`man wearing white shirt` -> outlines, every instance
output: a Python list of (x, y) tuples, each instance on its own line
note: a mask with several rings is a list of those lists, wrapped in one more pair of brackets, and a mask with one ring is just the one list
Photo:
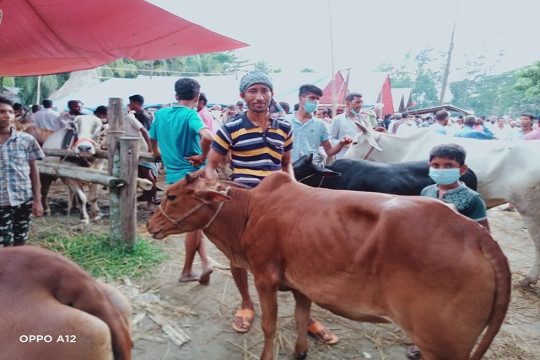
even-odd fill
[(44, 129), (55, 131), (65, 127), (65, 125), (59, 118), (59, 114), (52, 109), (53, 102), (47, 99), (42, 101), (43, 109), (35, 113), (33, 120), (34, 124), (38, 127)]
[[(364, 116), (359, 113), (363, 104), (362, 95), (353, 91), (346, 96), (346, 108), (345, 112), (333, 118), (330, 130), (330, 140), (333, 146), (337, 145), (340, 141), (342, 139), (347, 135), (354, 139), (354, 137), (360, 132), (356, 126), (354, 122), (358, 122), (363, 125), (369, 130), (373, 128), (365, 121)], [(336, 155), (336, 159), (342, 159), (351, 144), (345, 144), (341, 150)]]

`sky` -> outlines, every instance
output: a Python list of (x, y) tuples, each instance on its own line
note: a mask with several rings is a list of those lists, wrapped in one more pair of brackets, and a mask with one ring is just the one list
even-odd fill
[[(486, 55), (486, 61), (494, 66), (492, 73), (498, 73), (531, 64), (540, 59), (540, 47), (538, 41), (540, 34), (540, 0), (397, 0), (274, 0), (265, 2), (252, 0), (216, 0), (196, 1), (174, 0), (148, 0), (148, 1), (182, 17), (212, 30), (244, 42), (251, 46), (236, 51), (241, 58), (255, 62), (262, 60), (268, 62), (273, 68), (292, 73), (308, 68), (321, 73), (332, 73), (332, 52), (335, 71), (351, 68), (351, 74), (374, 70), (379, 64), (387, 62), (399, 64), (407, 52), (414, 54), (423, 49), (432, 48), (437, 52), (447, 52), (455, 18), (456, 28), (450, 81), (462, 79), (466, 55)], [(504, 57), (497, 56), (504, 49)], [(333, 41), (333, 53), (331, 49), (331, 34)]]

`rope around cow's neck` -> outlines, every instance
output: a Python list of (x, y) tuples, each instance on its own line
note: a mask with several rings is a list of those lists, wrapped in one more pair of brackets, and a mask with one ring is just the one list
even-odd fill
[[(302, 181), (314, 176), (314, 175), (318, 174), (316, 173), (309, 175), (297, 181), (302, 183)], [(316, 187), (320, 188), (323, 182), (325, 177), (321, 174), (318, 175), (321, 175), (321, 180), (318, 186)]]
[[(189, 231), (179, 223), (181, 222), (193, 214), (204, 205), (203, 201), (197, 204), (185, 214), (178, 219), (173, 219), (165, 213), (164, 209), (162, 208), (162, 204), (158, 205), (158, 209), (164, 217), (184, 232)], [(207, 223), (201, 230), (205, 230), (211, 225), (218, 215), (223, 206), (224, 202), (223, 200), (218, 206), (217, 210)], [(227, 195), (231, 187), (227, 187), (224, 192), (225, 195)]]

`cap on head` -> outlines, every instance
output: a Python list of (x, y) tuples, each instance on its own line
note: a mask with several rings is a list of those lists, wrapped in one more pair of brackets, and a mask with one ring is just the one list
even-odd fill
[(244, 93), (247, 88), (254, 84), (261, 83), (269, 87), (272, 92), (273, 90), (273, 84), (271, 78), (267, 74), (260, 70), (254, 70), (249, 72), (241, 78), (239, 89), (240, 93)]

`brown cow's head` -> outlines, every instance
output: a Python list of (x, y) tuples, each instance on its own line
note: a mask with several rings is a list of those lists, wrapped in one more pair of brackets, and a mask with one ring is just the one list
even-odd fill
[(184, 179), (180, 180), (168, 188), (165, 199), (160, 206), (147, 223), (147, 231), (156, 239), (162, 239), (169, 235), (182, 233), (201, 229), (205, 227), (216, 213), (217, 207), (215, 204), (232, 199), (225, 193), (226, 187), (215, 180), (204, 178), (203, 172), (195, 172), (187, 175)]

